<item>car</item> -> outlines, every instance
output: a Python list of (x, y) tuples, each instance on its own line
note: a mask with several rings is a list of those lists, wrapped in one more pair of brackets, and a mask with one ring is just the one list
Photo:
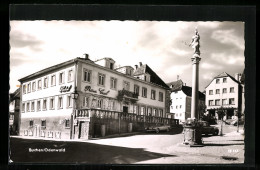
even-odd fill
[[(237, 119), (232, 122), (231, 121), (231, 125), (237, 126)], [(241, 120), (239, 120), (239, 125), (244, 125), (244, 120), (239, 119)]]
[(145, 130), (147, 132), (154, 132), (158, 133), (162, 131), (164, 131), (169, 132), (171, 128), (170, 125), (166, 125), (160, 124), (161, 125), (150, 126), (146, 127)]
[(199, 123), (201, 127), (201, 133), (206, 135), (211, 134), (216, 136), (217, 134), (218, 136), (219, 131), (218, 127), (210, 126), (208, 122), (204, 121), (200, 121)]

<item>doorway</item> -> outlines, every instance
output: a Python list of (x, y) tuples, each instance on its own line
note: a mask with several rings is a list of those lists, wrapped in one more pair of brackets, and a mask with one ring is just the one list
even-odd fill
[(123, 111), (124, 113), (128, 113), (128, 107), (127, 106), (123, 106)]

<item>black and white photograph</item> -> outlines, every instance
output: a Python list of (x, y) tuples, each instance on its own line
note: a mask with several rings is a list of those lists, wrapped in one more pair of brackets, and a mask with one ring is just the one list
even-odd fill
[(245, 160), (245, 121), (246, 117), (245, 108), (245, 44), (245, 22), (241, 21), (157, 21), (141, 20), (137, 21), (129, 20), (122, 21), (118, 20), (10, 20), (10, 65), (9, 118), (10, 150), (9, 163), (13, 164), (17, 163), (102, 164), (173, 164), (177, 165), (188, 164), (243, 164)]

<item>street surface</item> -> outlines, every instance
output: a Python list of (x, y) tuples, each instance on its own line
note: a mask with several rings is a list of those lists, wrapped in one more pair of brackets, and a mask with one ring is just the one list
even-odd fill
[[(158, 134), (152, 133), (144, 133), (137, 135), (130, 136), (81, 141), (67, 141), (32, 139), (28, 139), (17, 137), (10, 137), (11, 154), (10, 158), (15, 163), (22, 162), (43, 163), (76, 163), (99, 164), (177, 164), (218, 163), (243, 163), (244, 159), (244, 136), (236, 132), (236, 127), (228, 125), (224, 125), (223, 130), (224, 136), (203, 136), (204, 147), (191, 147), (183, 145), (183, 134), (174, 134), (171, 132), (162, 132)], [(234, 160), (230, 159), (222, 159), (221, 156), (234, 157)]]

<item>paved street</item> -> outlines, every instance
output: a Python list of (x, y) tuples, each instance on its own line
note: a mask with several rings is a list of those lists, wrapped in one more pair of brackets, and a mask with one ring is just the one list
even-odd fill
[[(203, 137), (204, 147), (191, 148), (182, 145), (183, 139), (183, 134), (162, 133), (158, 134), (152, 133), (142, 134), (124, 137), (107, 138), (103, 139), (83, 141), (60, 141), (31, 139), (25, 139), (13, 137), (10, 139), (11, 153), (11, 160), (16, 163), (19, 162), (40, 162), (75, 163), (100, 164), (154, 164), (168, 164), (215, 163), (243, 163), (244, 148), (243, 135), (236, 132), (236, 127), (232, 126), (224, 126), (224, 136), (211, 136)], [(236, 157), (236, 160), (222, 159), (221, 156)]]

